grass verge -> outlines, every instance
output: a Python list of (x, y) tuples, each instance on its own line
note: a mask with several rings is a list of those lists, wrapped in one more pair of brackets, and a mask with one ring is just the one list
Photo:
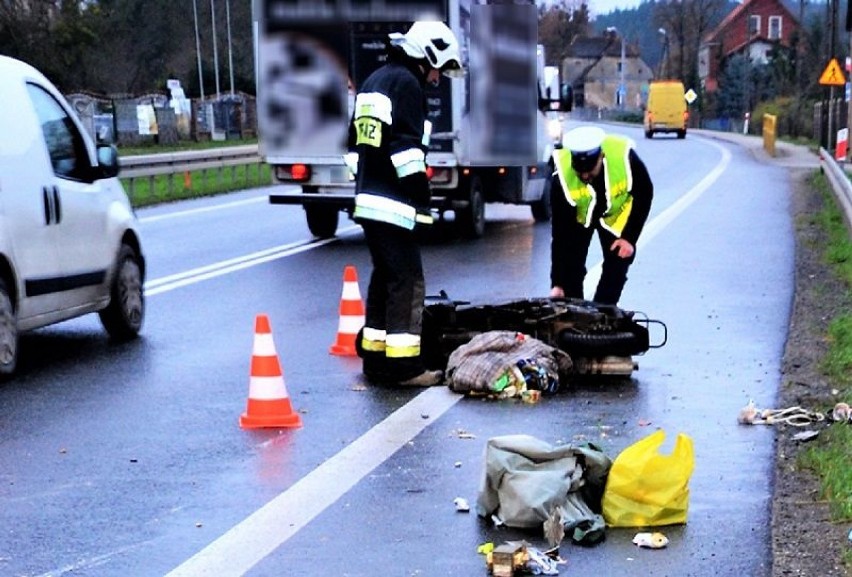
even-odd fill
[[(810, 446), (799, 454), (798, 464), (816, 473), (821, 482), (821, 498), (828, 502), (832, 521), (842, 523), (852, 521), (852, 471), (849, 448), (852, 444), (852, 426), (837, 425), (829, 427), (820, 436), (820, 442)], [(852, 299), (852, 243), (847, 225), (830, 190), (825, 176), (819, 174), (811, 183), (825, 196), (824, 208), (816, 217), (819, 224), (828, 234), (829, 241), (822, 251), (826, 263), (843, 282), (848, 296)], [(852, 314), (841, 313), (830, 321), (828, 332), (828, 350), (821, 362), (821, 367), (834, 388), (838, 390), (837, 400), (852, 403)], [(852, 569), (852, 548), (847, 548), (842, 561)]]
[[(256, 165), (252, 164), (223, 168), (190, 171), (183, 174), (167, 174), (146, 178), (120, 178), (134, 208), (138, 208), (168, 202), (211, 196), (257, 186), (266, 186), (272, 184), (272, 177), (269, 165), (263, 163)], [(190, 141), (183, 141), (173, 146), (151, 144), (132, 147), (123, 146), (119, 148), (119, 156), (129, 156), (149, 154), (159, 154), (191, 150), (205, 150), (215, 148), (257, 144), (257, 139), (194, 142)]]
[(123, 185), (133, 206), (137, 208), (168, 202), (210, 196), (257, 186), (268, 186), (273, 182), (270, 167), (265, 164), (243, 165), (218, 169), (190, 171), (179, 175), (161, 175), (147, 178), (121, 179)]

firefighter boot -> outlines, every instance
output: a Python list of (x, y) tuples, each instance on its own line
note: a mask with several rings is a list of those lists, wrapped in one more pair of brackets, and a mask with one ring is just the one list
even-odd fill
[(420, 374), (406, 380), (399, 382), (399, 386), (406, 387), (425, 387), (438, 386), (443, 384), (443, 371), (437, 370), (426, 370)]

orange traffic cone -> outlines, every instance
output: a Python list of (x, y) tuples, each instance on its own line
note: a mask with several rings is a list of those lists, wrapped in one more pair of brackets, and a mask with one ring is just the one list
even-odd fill
[(360, 329), (365, 325), (365, 313), (359, 290), (356, 268), (348, 264), (344, 271), (344, 281), (341, 301), (339, 310), (340, 314), (339, 326), (336, 341), (330, 348), (330, 353), (343, 356), (357, 356), (355, 343), (356, 337)]
[(251, 365), (249, 395), (246, 412), (240, 416), (240, 426), (244, 428), (285, 427), (300, 427), (302, 423), (299, 415), (293, 411), (284, 380), (283, 374), (275, 348), (268, 317), (264, 315), (257, 315)]

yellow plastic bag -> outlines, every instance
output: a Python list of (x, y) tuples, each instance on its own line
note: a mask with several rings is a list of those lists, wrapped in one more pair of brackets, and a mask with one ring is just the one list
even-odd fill
[(689, 497), (688, 483), (694, 467), (694, 455), (692, 439), (683, 433), (678, 434), (671, 454), (663, 455), (658, 452), (665, 439), (665, 431), (659, 430), (623, 450), (615, 459), (609, 472), (602, 501), (603, 515), (607, 525), (613, 527), (644, 527), (686, 523)]

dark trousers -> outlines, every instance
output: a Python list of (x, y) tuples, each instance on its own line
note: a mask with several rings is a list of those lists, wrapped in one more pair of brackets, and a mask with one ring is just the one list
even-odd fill
[[(375, 221), (361, 221), (373, 266), (367, 293), (365, 316), (365, 327), (386, 331), (388, 335), (413, 335), (420, 339), (425, 293), (425, 284), (420, 249), (413, 232), (394, 225)], [(368, 352), (362, 353), (364, 360), (364, 373), (369, 378), (392, 381), (406, 380), (423, 372), (424, 368), (420, 354), (418, 341), (416, 350), (401, 357), (390, 357), (384, 353)]]
[(567, 224), (568, 228), (565, 239), (568, 246), (566, 253), (568, 261), (566, 265), (568, 276), (564, 286), (565, 296), (573, 298), (585, 298), (583, 294), (583, 283), (587, 272), (586, 263), (592, 236), (596, 230), (603, 253), (602, 273), (593, 300), (600, 303), (616, 305), (620, 298), (627, 279), (627, 273), (636, 256), (635, 247), (633, 256), (625, 259), (618, 256), (616, 252), (611, 251), (610, 247), (617, 237), (605, 229), (599, 226), (594, 226), (587, 228), (575, 221)]

